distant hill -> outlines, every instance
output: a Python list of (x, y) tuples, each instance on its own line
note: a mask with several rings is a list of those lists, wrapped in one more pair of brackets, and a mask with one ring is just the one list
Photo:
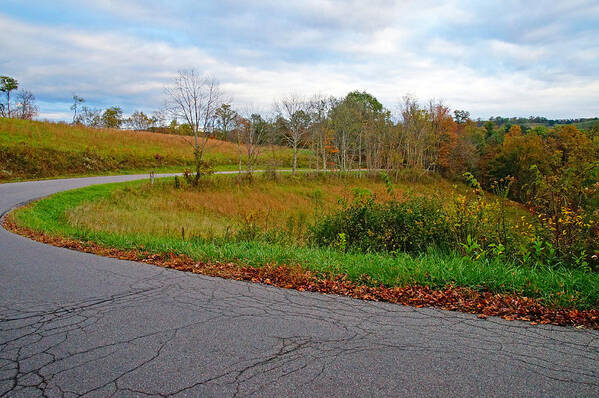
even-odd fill
[(519, 125), (523, 127), (533, 128), (539, 126), (552, 127), (562, 125), (574, 125), (580, 129), (589, 129), (595, 125), (599, 125), (599, 117), (589, 118), (554, 119), (548, 119), (544, 117), (536, 116), (532, 116), (527, 118), (521, 117), (504, 117), (498, 116), (496, 117), (492, 117), (487, 120), (478, 120), (478, 124), (482, 125), (487, 122), (490, 121), (498, 126), (509, 125)]

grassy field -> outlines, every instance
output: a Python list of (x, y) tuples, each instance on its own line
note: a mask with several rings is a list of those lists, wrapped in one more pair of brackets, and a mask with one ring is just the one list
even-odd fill
[[(597, 308), (599, 304), (599, 274), (573, 269), (523, 266), (497, 259), (473, 259), (454, 251), (429, 250), (417, 255), (402, 253), (368, 253), (346, 252), (327, 247), (315, 247), (304, 239), (308, 225), (346, 200), (355, 188), (368, 189), (383, 199), (390, 195), (400, 198), (406, 195), (421, 195), (426, 197), (437, 194), (447, 197), (466, 191), (466, 187), (453, 185), (441, 179), (416, 184), (395, 183), (392, 195), (380, 181), (355, 176), (340, 178), (330, 176), (312, 177), (282, 177), (276, 182), (263, 178), (256, 179), (252, 185), (236, 184), (234, 177), (215, 176), (200, 191), (187, 188), (174, 189), (173, 179), (164, 180), (152, 186), (145, 182), (134, 182), (90, 187), (58, 194), (16, 211), (14, 218), (20, 225), (54, 235), (64, 236), (122, 249), (143, 249), (151, 252), (185, 254), (199, 261), (219, 261), (259, 267), (268, 264), (296, 265), (327, 277), (345, 275), (352, 281), (368, 280), (372, 285), (403, 286), (413, 284), (441, 288), (449, 284), (498, 293), (514, 293), (540, 299), (545, 305), (572, 308)], [(288, 239), (273, 239), (237, 234), (255, 227), (261, 231), (283, 231)], [(521, 217), (524, 211), (515, 205), (509, 205), (509, 217)]]
[[(42, 122), (0, 118), (0, 182), (67, 176), (133, 173), (150, 170), (165, 172), (181, 171), (185, 168), (191, 167), (193, 159), (191, 137), (146, 132), (106, 129), (95, 129), (61, 123)], [(217, 140), (210, 140), (205, 157), (216, 169), (234, 169), (238, 161), (238, 151), (235, 144)], [(279, 168), (291, 165), (292, 150), (285, 148), (274, 148)], [(272, 160), (273, 151), (269, 148), (265, 148), (259, 160), (260, 166), (268, 165)], [(300, 155), (300, 165), (306, 164), (306, 153)]]
[(244, 228), (253, 227), (262, 231), (283, 230), (294, 239), (301, 240), (308, 225), (321, 215), (339, 207), (339, 202), (351, 202), (355, 189), (368, 190), (382, 200), (396, 198), (415, 193), (426, 196), (438, 195), (442, 192), (457, 193), (459, 188), (440, 178), (434, 179), (435, 183), (397, 183), (393, 194), (388, 193), (384, 184), (370, 178), (351, 176), (340, 178), (323, 174), (292, 177), (280, 175), (274, 180), (261, 177), (251, 183), (237, 184), (237, 176), (215, 176), (206, 182), (202, 190), (184, 187), (174, 191), (172, 181), (153, 185), (144, 185), (117, 190), (108, 197), (79, 206), (68, 213), (68, 220), (71, 225), (95, 231), (107, 230), (120, 233), (135, 234), (155, 234), (167, 237), (179, 237), (183, 227), (187, 236), (205, 238), (220, 237), (225, 233), (233, 234)]

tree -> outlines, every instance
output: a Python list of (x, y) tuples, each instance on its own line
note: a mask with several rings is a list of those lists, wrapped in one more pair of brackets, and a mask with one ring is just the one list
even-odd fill
[(331, 139), (332, 148), (331, 152), (335, 158), (336, 163), (341, 170), (345, 171), (352, 167), (352, 163), (355, 144), (361, 128), (359, 116), (359, 108), (355, 101), (338, 100), (332, 106), (329, 115), (329, 126), (333, 133)]
[(357, 160), (357, 165), (361, 170), (364, 159), (366, 162), (367, 168), (372, 169), (376, 164), (380, 164), (380, 158), (382, 154), (383, 144), (382, 140), (386, 130), (386, 123), (388, 116), (388, 112), (385, 112), (382, 104), (372, 95), (366, 92), (353, 91), (346, 96), (343, 102), (350, 109), (354, 119), (354, 124), (357, 129), (351, 138), (354, 140), (352, 147), (352, 157)]
[(86, 106), (82, 106), (82, 107), (78, 114), (78, 118), (77, 123), (80, 123), (88, 127), (96, 128), (101, 127), (102, 123), (102, 111), (99, 109), (93, 109)]
[(76, 95), (73, 95), (73, 104), (70, 108), (73, 112), (73, 124), (80, 123), (80, 116), (78, 113), (78, 107), (85, 102), (84, 98), (80, 97)]
[(142, 111), (135, 111), (126, 121), (128, 127), (134, 130), (143, 131), (147, 130), (154, 125), (157, 121), (157, 119), (151, 118)]
[(334, 98), (326, 98), (316, 94), (308, 103), (308, 108), (311, 121), (310, 124), (310, 139), (315, 157), (315, 165), (317, 170), (322, 163), (322, 169), (327, 171), (328, 157), (330, 149), (332, 131), (328, 127), (328, 115), (332, 107), (335, 102)]
[(462, 110), (455, 110), (454, 113), (454, 118), (455, 122), (459, 125), (467, 122), (470, 118), (470, 113), (466, 111)]
[(375, 112), (379, 112), (383, 111), (383, 106), (374, 96), (370, 94), (365, 91), (354, 91), (347, 94), (345, 101), (352, 102), (357, 104), (361, 104), (367, 111)]
[(25, 90), (21, 90), (17, 93), (16, 104), (16, 117), (20, 119), (25, 119), (30, 120), (37, 116), (38, 112), (38, 108), (35, 104), (35, 96), (29, 91)]
[(7, 100), (6, 105), (7, 112), (6, 113), (9, 118), (11, 117), (10, 102), (10, 92), (14, 90), (18, 89), (19, 84), (17, 80), (8, 76), (0, 76), (0, 91), (5, 92)]
[(164, 89), (167, 95), (167, 107), (174, 118), (184, 120), (190, 126), (194, 139), (193, 146), (194, 150), (195, 172), (194, 185), (198, 183), (202, 170), (204, 153), (208, 139), (211, 134), (217, 109), (222, 105), (222, 99), (223, 95), (219, 84), (214, 78), (201, 76), (195, 69), (180, 71), (172, 84)]
[[(435, 146), (433, 150), (436, 154), (435, 166), (438, 166), (440, 170), (447, 174), (449, 170), (456, 169), (453, 156), (456, 151), (458, 144), (458, 123), (451, 117), (449, 108), (440, 103), (436, 103), (430, 102), (429, 111), (431, 118), (433, 133), (433, 142)], [(461, 115), (466, 119), (461, 119), (463, 124), (468, 119), (466, 115)]]
[(308, 128), (310, 123), (310, 118), (307, 109), (307, 104), (305, 100), (295, 95), (291, 95), (282, 99), (275, 104), (275, 108), (280, 117), (281, 123), (279, 124), (282, 136), (288, 144), (293, 150), (292, 175), (295, 175), (297, 167), (297, 159), (298, 149), (308, 132)]
[(268, 135), (269, 124), (259, 113), (253, 113), (248, 116), (250, 117), (239, 118), (238, 139), (238, 143), (244, 142), (246, 152), (246, 171), (251, 178), (254, 168), (254, 167), (261, 152), (262, 147), (265, 143)]
[(123, 122), (123, 113), (122, 108), (115, 106), (109, 108), (104, 111), (101, 117), (103, 127), (108, 128), (120, 128)]
[(166, 110), (160, 109), (159, 110), (155, 110), (152, 115), (152, 120), (154, 120), (154, 127), (163, 128), (168, 128), (167, 123), (167, 119), (168, 119)]
[(217, 127), (220, 131), (223, 140), (227, 140), (229, 132), (230, 132), (234, 129), (236, 120), (238, 115), (236, 111), (232, 109), (230, 104), (223, 104), (216, 110), (215, 114)]

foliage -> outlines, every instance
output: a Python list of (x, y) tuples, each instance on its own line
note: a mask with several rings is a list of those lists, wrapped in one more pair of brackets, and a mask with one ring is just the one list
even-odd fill
[(450, 225), (439, 201), (416, 197), (403, 202), (391, 201), (383, 204), (377, 203), (371, 195), (357, 192), (355, 201), (340, 211), (321, 220), (312, 228), (313, 240), (317, 245), (326, 246), (333, 246), (337, 244), (338, 238), (342, 236), (345, 249), (355, 250), (365, 252), (375, 252), (379, 251), (421, 253), (433, 247), (447, 250), (454, 246), (454, 239)]
[(509, 259), (528, 266), (544, 265), (553, 267), (564, 266), (590, 271), (596, 268), (596, 223), (563, 207), (554, 219), (538, 213), (536, 218), (523, 216), (518, 220), (508, 214), (507, 197), (514, 179), (510, 178), (500, 180), (493, 185), (498, 197), (487, 198), (474, 176), (467, 172), (464, 177), (473, 190), (469, 193), (456, 194), (451, 198), (407, 196), (402, 201), (390, 200), (380, 204), (369, 191), (355, 190), (353, 203), (347, 204), (340, 210), (318, 220), (312, 228), (312, 239), (315, 244), (365, 252), (398, 252), (423, 253), (430, 249), (455, 250), (475, 259), (486, 258)]
[(120, 128), (123, 123), (123, 112), (121, 108), (117, 106), (106, 109), (102, 114), (101, 119), (103, 127), (108, 128)]
[(157, 122), (156, 117), (150, 117), (141, 111), (135, 111), (125, 122), (128, 127), (134, 130), (145, 131), (154, 126)]
[(10, 93), (18, 88), (19, 84), (17, 80), (11, 77), (7, 76), (0, 76), (0, 91), (6, 94), (6, 102), (0, 110), (2, 110), (0, 116), (5, 117), (12, 117), (10, 106), (11, 105), (10, 98)]
[(6, 103), (0, 103), (0, 117), (4, 117), (22, 119), (31, 120), (38, 115), (38, 107), (35, 103), (35, 97), (32, 92), (24, 89), (19, 90), (16, 94), (16, 101), (11, 101), (11, 92), (17, 90), (19, 87), (19, 82), (14, 78), (7, 76), (0, 76), (0, 91), (6, 95)]

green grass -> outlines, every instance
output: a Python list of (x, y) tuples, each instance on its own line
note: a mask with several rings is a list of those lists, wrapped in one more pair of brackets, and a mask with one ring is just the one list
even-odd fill
[(345, 274), (353, 281), (361, 281), (366, 274), (375, 282), (388, 286), (399, 286), (415, 284), (440, 288), (449, 284), (500, 293), (515, 293), (539, 299), (547, 305), (572, 308), (597, 308), (599, 304), (599, 274), (567, 269), (551, 269), (543, 267), (525, 267), (494, 260), (473, 261), (458, 254), (433, 251), (416, 256), (401, 254), (394, 256), (377, 253), (346, 253), (327, 248), (274, 244), (258, 241), (229, 241), (222, 239), (201, 239), (183, 240), (177, 237), (152, 234), (123, 234), (92, 230), (74, 226), (69, 223), (69, 212), (85, 203), (105, 200), (122, 188), (137, 189), (148, 182), (132, 182), (94, 186), (60, 193), (18, 210), (14, 214), (15, 219), (20, 225), (51, 234), (83, 240), (121, 249), (144, 249), (152, 252), (185, 254), (199, 261), (223, 261), (260, 267), (265, 264), (279, 264), (296, 265), (326, 276)]
[[(181, 171), (186, 168), (192, 168), (193, 161), (192, 138), (174, 135), (145, 132), (108, 129), (95, 129), (61, 123), (56, 123), (0, 118), (0, 182), (57, 177), (108, 174), (116, 174), (145, 172), (150, 170), (165, 171)], [(208, 162), (217, 169), (235, 169), (238, 161), (238, 150), (235, 144), (212, 139), (208, 141), (204, 160)], [(275, 147), (275, 153), (277, 157), (277, 167), (287, 167), (291, 165), (292, 152), (289, 148)], [(271, 163), (272, 150), (265, 147), (259, 158), (257, 168)], [(307, 166), (309, 155), (306, 151), (302, 151), (299, 158), (300, 165)]]

